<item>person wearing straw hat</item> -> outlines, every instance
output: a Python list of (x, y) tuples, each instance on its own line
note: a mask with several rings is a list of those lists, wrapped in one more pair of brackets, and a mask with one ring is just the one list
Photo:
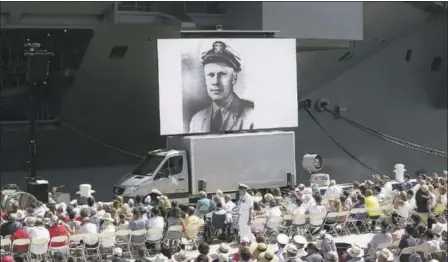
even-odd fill
[(376, 254), (377, 262), (387, 262), (394, 261), (394, 256), (393, 254), (389, 249), (385, 248), (381, 250), (376, 252)]
[(179, 262), (186, 262), (190, 260), (186, 252), (184, 251), (186, 250), (182, 250), (173, 255), (173, 257), (174, 261)]
[(364, 258), (364, 250), (358, 245), (352, 245), (351, 247), (347, 249), (347, 253), (349, 257), (350, 258), (346, 261), (349, 262), (359, 262), (364, 261), (363, 256)]
[(258, 258), (257, 262), (279, 262), (278, 257), (273, 254), (270, 250), (266, 250), (268, 251), (261, 253), (259, 259)]
[[(114, 225), (114, 219), (113, 219), (111, 214), (107, 212), (102, 216), (101, 215), (100, 219), (102, 222), (100, 228), (99, 233), (110, 232), (115, 232), (116, 230), (115, 226)], [(104, 245), (106, 246), (113, 246), (115, 242), (115, 237), (105, 237), (101, 239), (103, 243), (107, 242), (108, 243)]]
[(218, 249), (217, 250), (218, 258), (214, 259), (213, 262), (227, 262), (230, 260), (229, 255), (230, 247), (225, 243), (221, 243)]
[(288, 244), (286, 247), (286, 251), (284, 255), (284, 261), (289, 262), (300, 262), (301, 260), (299, 256), (298, 255), (298, 251), (297, 247), (293, 244)]
[[(30, 239), (45, 238), (50, 239), (50, 234), (48, 230), (45, 226), (43, 222), (43, 219), (39, 218), (37, 218), (35, 222), (35, 227), (29, 229), (29, 232), (28, 232)], [(48, 248), (40, 245), (31, 245), (30, 250), (33, 253), (41, 254), (46, 252)]]
[(261, 254), (261, 253), (266, 252), (267, 248), (268, 248), (266, 244), (264, 243), (258, 243), (257, 247), (256, 248), (252, 253), (252, 257), (255, 259), (259, 259), (259, 258)]
[(335, 251), (331, 251), (327, 253), (327, 257), (325, 262), (338, 262), (339, 260), (339, 256), (337, 252)]

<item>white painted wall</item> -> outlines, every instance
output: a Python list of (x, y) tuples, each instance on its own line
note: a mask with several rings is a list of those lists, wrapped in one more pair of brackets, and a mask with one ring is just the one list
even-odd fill
[[(327, 97), (333, 105), (338, 104), (347, 108), (345, 116), (378, 131), (423, 145), (446, 151), (447, 147), (447, 109), (434, 109), (429, 103), (426, 92), (429, 88), (446, 87), (446, 60), (439, 72), (431, 73), (430, 66), (434, 56), (447, 57), (446, 23), (443, 19), (438, 21), (430, 21), (418, 30), (396, 41), (378, 53), (316, 90), (308, 97), (313, 98)], [(447, 168), (447, 159), (431, 156), (393, 145), (353, 128), (341, 120), (335, 120), (326, 113), (314, 113), (332, 135), (350, 151), (373, 167), (390, 174), (395, 163), (403, 163), (412, 175), (416, 169), (424, 167), (431, 171), (439, 171)], [(307, 153), (318, 153), (328, 160), (324, 170), (341, 182), (368, 179), (372, 173), (349, 158), (324, 135), (303, 111), (300, 115), (300, 127), (297, 133), (297, 156)], [(413, 50), (412, 61), (406, 62), (404, 58), (408, 48)], [(308, 177), (298, 175), (300, 180), (306, 181)]]
[(302, 38), (355, 40), (363, 40), (363, 2), (263, 2), (262, 12), (263, 14), (263, 30), (281, 30), (279, 37)]

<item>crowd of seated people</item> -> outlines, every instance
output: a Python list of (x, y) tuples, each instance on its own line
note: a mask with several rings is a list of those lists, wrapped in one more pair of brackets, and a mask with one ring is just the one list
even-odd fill
[[(163, 245), (156, 246), (156, 255), (154, 260), (197, 261), (270, 261), (274, 262), (327, 261), (390, 261), (399, 257), (399, 261), (430, 261), (437, 252), (446, 250), (447, 233), (445, 216), (447, 203), (446, 174), (429, 176), (421, 175), (416, 177), (417, 184), (410, 183), (410, 176), (405, 175), (405, 181), (396, 186), (386, 177), (362, 183), (354, 182), (350, 189), (342, 189), (334, 180), (322, 195), (313, 187), (306, 187), (302, 184), (284, 196), (279, 189), (273, 189), (263, 195), (259, 192), (252, 192), (255, 201), (252, 221), (265, 220), (268, 226), (269, 221), (280, 220), (290, 228), (308, 223), (307, 232), (299, 231), (277, 231), (274, 237), (258, 234), (254, 243), (245, 238), (239, 239), (240, 246), (234, 251), (226, 243), (222, 243), (216, 253), (211, 254), (209, 244), (196, 238), (198, 232), (189, 230), (193, 226), (200, 228), (207, 227), (207, 222), (215, 215), (225, 215), (225, 224), (232, 225), (235, 221), (234, 210), (236, 206), (229, 196), (218, 190), (211, 200), (205, 192), (200, 192), (198, 201), (195, 206), (181, 205), (156, 190), (146, 197), (138, 196), (125, 202), (122, 196), (118, 196), (109, 204), (98, 202), (92, 197), (88, 198), (87, 205), (80, 206), (74, 201), (68, 204), (62, 203), (46, 207), (42, 202), (21, 211), (16, 205), (2, 213), (0, 232), (3, 239), (31, 239), (28, 243), (14, 246), (14, 258), (10, 256), (3, 256), (2, 261), (22, 261), (25, 254), (34, 248), (44, 248), (40, 246), (33, 247), (32, 240), (36, 239), (83, 234), (100, 234), (125, 230), (146, 230), (157, 229), (163, 232), (174, 226), (179, 226), (185, 237), (200, 254), (196, 257), (188, 257), (185, 244), (181, 244), (179, 249), (174, 251)], [(347, 223), (354, 219), (356, 214), (357, 229), (373, 233), (372, 239), (366, 248), (355, 244), (341, 251), (334, 238), (337, 233), (343, 233), (342, 229), (334, 229), (333, 225)], [(88, 248), (93, 248), (103, 244), (111, 246), (123, 236), (113, 235), (100, 239), (84, 239), (83, 245)], [(53, 261), (73, 260), (69, 253), (64, 250), (50, 253)], [(125, 252), (119, 246), (113, 249), (111, 261), (123, 261)], [(129, 239), (130, 244), (144, 242), (145, 235), (135, 236), (131, 235)], [(253, 231), (262, 231), (266, 229), (255, 222), (251, 225)], [(148, 253), (140, 252), (136, 261), (146, 261)], [(327, 214), (344, 212), (349, 215), (331, 217)], [(50, 247), (58, 247), (66, 243), (49, 243)], [(363, 209), (362, 213), (353, 214), (349, 212), (355, 209)], [(443, 251), (437, 261), (443, 262)], [(276, 245), (269, 245), (272, 238), (276, 241)], [(370, 223), (360, 223), (370, 219)], [(325, 213), (328, 217), (318, 215)]]

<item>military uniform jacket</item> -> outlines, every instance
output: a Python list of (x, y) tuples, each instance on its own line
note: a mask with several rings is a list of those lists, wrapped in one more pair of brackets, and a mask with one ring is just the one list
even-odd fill
[[(242, 99), (235, 95), (229, 107), (222, 112), (223, 116), (222, 118), (223, 120), (219, 131), (230, 131), (249, 130), (254, 128), (253, 115), (254, 107), (254, 103), (251, 101)], [(210, 132), (210, 122), (212, 118), (213, 110), (213, 106), (211, 105), (206, 108), (196, 113), (192, 118), (190, 122), (190, 128), (189, 133)]]

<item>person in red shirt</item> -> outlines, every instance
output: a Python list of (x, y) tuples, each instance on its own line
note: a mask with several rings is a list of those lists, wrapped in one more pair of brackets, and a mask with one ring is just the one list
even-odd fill
[[(11, 237), (11, 241), (13, 241), (17, 239), (27, 239), (29, 238), (28, 231), (24, 228), (19, 228), (19, 229), (15, 231), (13, 235)], [(12, 247), (20, 253), (23, 252), (27, 250), (29, 245), (14, 245), (16, 246)]]
[[(50, 236), (50, 238), (61, 236), (68, 236), (71, 234), (70, 233), (66, 226), (62, 224), (59, 220), (57, 216), (52, 216), (51, 220), (52, 222), (48, 229)], [(65, 245), (68, 243), (53, 243), (52, 242), (51, 247), (60, 247)]]

